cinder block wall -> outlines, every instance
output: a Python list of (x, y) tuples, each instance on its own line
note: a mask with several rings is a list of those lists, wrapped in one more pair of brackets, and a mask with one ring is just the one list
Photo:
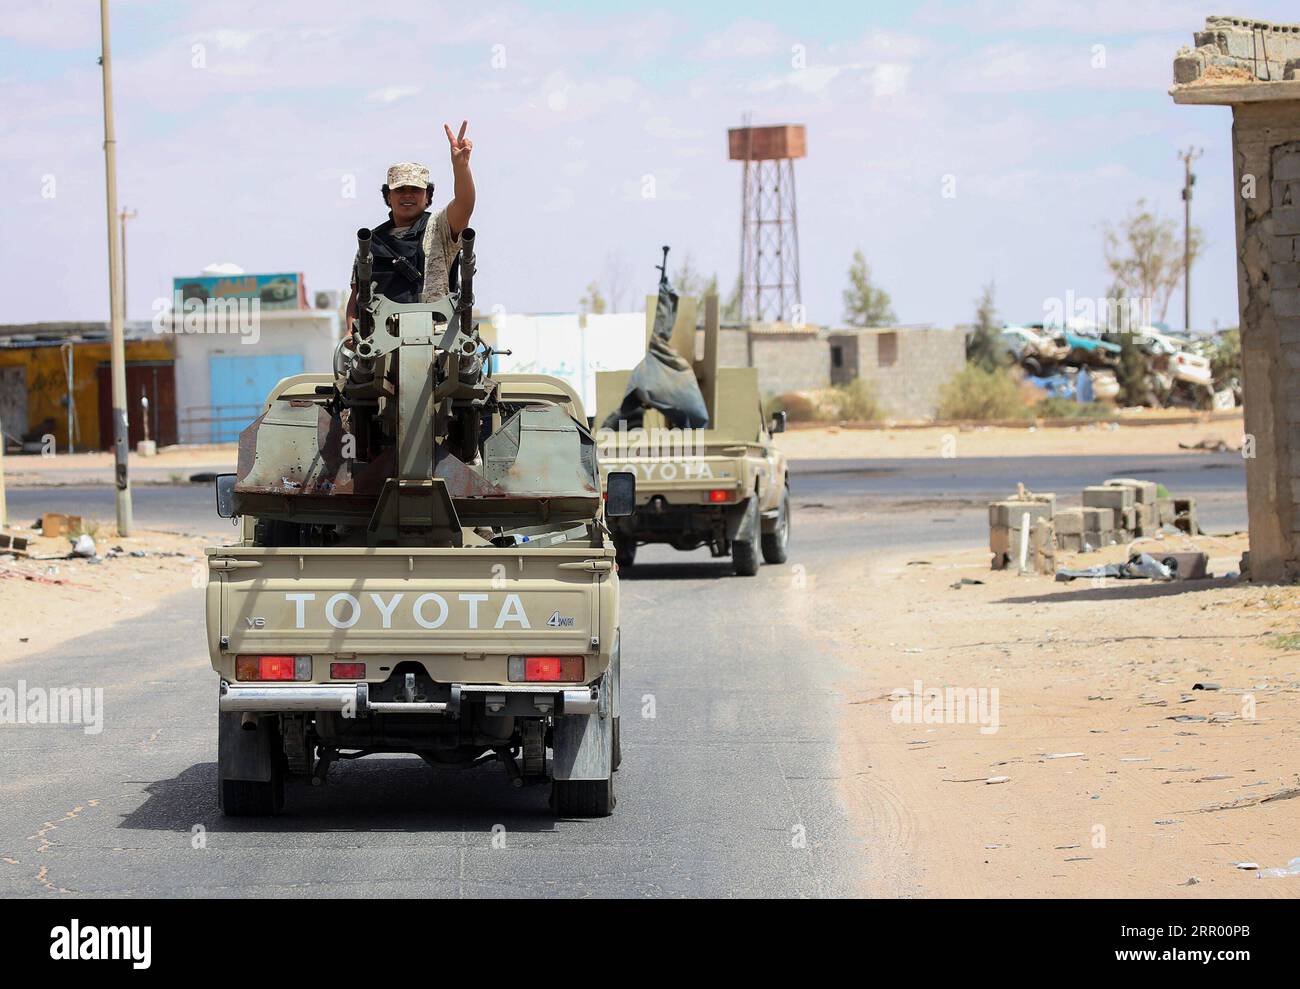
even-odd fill
[[(888, 415), (903, 419), (931, 418), (935, 415), (939, 389), (965, 366), (965, 339), (962, 330), (918, 327), (886, 328), (831, 335), (832, 342), (843, 337), (857, 337), (858, 377), (867, 383)], [(891, 366), (881, 366), (880, 335), (893, 332), (897, 342), (896, 359)]]
[(1300, 577), (1300, 99), (1236, 104), (1234, 108), (1233, 140), (1237, 189), (1249, 174), (1255, 178), (1255, 199), (1237, 197), (1239, 299), (1241, 308), (1245, 431), (1254, 438), (1256, 456), (1246, 460), (1252, 577), (1267, 580), (1291, 580)]
[(760, 393), (765, 396), (769, 394), (826, 388), (830, 385), (829, 347), (825, 336), (820, 333), (797, 332), (788, 334), (751, 334), (750, 341), (754, 366), (758, 368)]

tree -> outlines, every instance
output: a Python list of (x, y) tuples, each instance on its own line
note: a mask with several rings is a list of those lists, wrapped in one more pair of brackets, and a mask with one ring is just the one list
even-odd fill
[(998, 370), (1002, 365), (1002, 350), (999, 339), (1000, 326), (997, 317), (994, 299), (995, 289), (994, 283), (990, 281), (982, 290), (981, 298), (977, 301), (977, 309), (974, 326), (967, 341), (966, 354), (967, 361), (989, 371)]
[[(690, 296), (699, 297), (706, 293), (708, 286), (702, 273), (695, 268), (691, 255), (686, 253), (675, 271), (670, 273), (670, 281), (675, 291), (682, 297)], [(716, 275), (713, 285), (716, 291)]]
[[(607, 301), (607, 312), (621, 312), (626, 311), (625, 307), (629, 290), (635, 292), (633, 273), (626, 254), (621, 251), (607, 253), (605, 264), (605, 270), (602, 282), (603, 293)], [(653, 284), (647, 278), (647, 285)]]
[(1126, 406), (1155, 405), (1157, 400), (1152, 387), (1151, 369), (1148, 357), (1137, 344), (1137, 331), (1141, 328), (1134, 325), (1134, 313), (1127, 307), (1116, 304), (1123, 297), (1125, 289), (1116, 284), (1111, 287), (1108, 293), (1108, 299), (1114, 308), (1103, 319), (1099, 313), (1099, 319), (1110, 331), (1103, 333), (1103, 339), (1113, 343), (1118, 342), (1121, 348), (1115, 372), (1120, 388), (1119, 403)]
[(854, 251), (853, 261), (848, 273), (850, 287), (843, 292), (843, 300), (845, 311), (844, 319), (850, 326), (867, 327), (884, 326), (896, 322), (897, 317), (892, 309), (890, 297), (884, 290), (874, 286), (871, 281), (870, 270), (862, 250)]
[(579, 302), (580, 312), (586, 314), (602, 314), (606, 312), (607, 306), (605, 298), (601, 294), (598, 282), (592, 281), (587, 287), (586, 293)]
[[(1149, 302), (1152, 311), (1163, 322), (1172, 294), (1183, 279), (1184, 247), (1173, 220), (1163, 218), (1147, 207), (1146, 201), (1140, 199), (1131, 213), (1117, 226), (1106, 225), (1103, 244), (1106, 263), (1118, 290), (1129, 298)], [(1204, 239), (1202, 230), (1192, 226), (1189, 239), (1191, 264), (1195, 262), (1203, 247)]]
[(740, 322), (742, 313), (741, 300), (742, 284), (741, 277), (737, 275), (732, 292), (728, 296), (725, 301), (720, 304), (720, 320), (727, 322)]

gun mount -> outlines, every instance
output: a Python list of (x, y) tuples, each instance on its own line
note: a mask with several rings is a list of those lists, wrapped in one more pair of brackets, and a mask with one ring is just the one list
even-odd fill
[(315, 374), (283, 380), (272, 393), (263, 414), (241, 433), (234, 497), (237, 514), (255, 516), (263, 530), (258, 541), (266, 545), (462, 545), (467, 526), (492, 538), (540, 525), (552, 530), (598, 517), (601, 497), (594, 442), (588, 427), (559, 401), (539, 398), (535, 389), (512, 392), (489, 374), (493, 350), (483, 342), (473, 316), (475, 232), (461, 231), (458, 290), (428, 303), (394, 303), (371, 288), (370, 230), (359, 230), (356, 262), (357, 322), (350, 350), (345, 339), (337, 350), (332, 384)]

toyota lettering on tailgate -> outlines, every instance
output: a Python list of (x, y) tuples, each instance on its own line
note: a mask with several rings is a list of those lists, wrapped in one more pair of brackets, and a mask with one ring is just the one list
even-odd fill
[(285, 598), (295, 606), (295, 629), (307, 629), (309, 617), (319, 620), (322, 615), (325, 622), (337, 629), (347, 629), (356, 625), (369, 612), (368, 626), (376, 618), (383, 629), (391, 629), (396, 614), (401, 622), (408, 619), (423, 629), (440, 629), (452, 618), (452, 627), (475, 629), (490, 627), (498, 630), (508, 628), (528, 629), (532, 627), (519, 595), (514, 593), (498, 594), (465, 592), (445, 595), (431, 592), (414, 595), (398, 592), (387, 596), (374, 592), (358, 595), (342, 592), (318, 600), (318, 595), (310, 592), (285, 592)]

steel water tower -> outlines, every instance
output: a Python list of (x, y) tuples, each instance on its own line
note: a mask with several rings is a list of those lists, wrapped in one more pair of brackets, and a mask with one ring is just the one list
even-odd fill
[(740, 294), (741, 318), (747, 321), (802, 321), (794, 309), (801, 301), (795, 185), (793, 161), (806, 155), (805, 126), (801, 125), (781, 125), (733, 128), (728, 131), (730, 159), (743, 162)]

